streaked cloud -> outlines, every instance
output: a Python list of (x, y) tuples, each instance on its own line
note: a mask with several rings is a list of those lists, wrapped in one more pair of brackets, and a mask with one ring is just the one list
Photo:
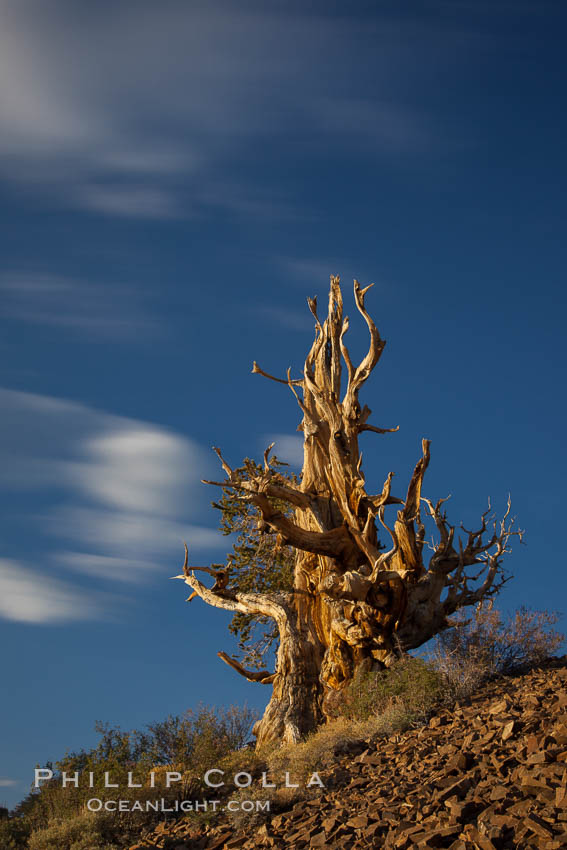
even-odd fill
[(147, 187), (143, 185), (125, 185), (104, 186), (88, 185), (77, 189), (77, 199), (80, 205), (87, 209), (115, 216), (146, 219), (164, 219), (176, 217), (180, 212), (178, 205), (171, 192), (158, 187)]
[(56, 563), (62, 564), (69, 569), (85, 575), (107, 580), (136, 583), (145, 577), (145, 573), (151, 572), (156, 568), (152, 562), (138, 560), (134, 561), (128, 558), (81, 552), (63, 551), (53, 553), (52, 560)]
[(146, 149), (142, 148), (135, 150), (117, 148), (106, 153), (101, 156), (101, 165), (109, 170), (126, 175), (175, 175), (181, 172), (193, 171), (199, 165), (200, 159), (188, 150), (183, 150), (171, 148), (154, 148)]
[(63, 328), (103, 339), (115, 338), (126, 339), (138, 338), (141, 332), (155, 334), (159, 328), (158, 321), (150, 315), (142, 293), (129, 286), (117, 284), (96, 283), (53, 274), (44, 274), (18, 270), (0, 274), (0, 316), (30, 323)]
[(92, 500), (110, 508), (132, 513), (178, 515), (184, 510), (183, 499), (186, 494), (188, 474), (193, 475), (200, 467), (204, 470), (201, 448), (189, 440), (157, 427), (135, 422), (125, 422), (122, 427), (111, 424), (109, 429), (83, 440), (81, 446), (85, 460), (67, 464), (63, 471), (76, 490)]
[(202, 550), (225, 545), (217, 531), (173, 520), (166, 517), (89, 508), (62, 506), (45, 515), (44, 528), (52, 535), (91, 547), (101, 546), (115, 558), (126, 559), (133, 565), (146, 559), (183, 551), (183, 539), (188, 541), (192, 549)]
[[(291, 7), (285, 9), (249, 2), (238, 4), (171, 1), (166, 4), (128, 0), (112, 6), (75, 4), (72, 0), (6, 0), (0, 6), (0, 116), (2, 123), (0, 172), (4, 180), (49, 194), (60, 204), (112, 216), (143, 218), (171, 218), (220, 206), (230, 212), (254, 216), (281, 215), (289, 202), (259, 194), (249, 178), (244, 191), (232, 192), (226, 177), (239, 157), (246, 157), (252, 144), (263, 150), (282, 137), (313, 151), (323, 140), (327, 149), (339, 147), (380, 155), (421, 150), (433, 135), (424, 115), (406, 102), (396, 101), (393, 84), (422, 68), (414, 53), (422, 46), (420, 28), (403, 30), (393, 21), (372, 22), (373, 34), (369, 40), (364, 21)], [(337, 93), (329, 93), (329, 78), (342, 81)], [(362, 77), (357, 68), (368, 66), (373, 72)]]
[(31, 624), (57, 623), (97, 618), (103, 613), (104, 608), (98, 604), (92, 593), (81, 592), (70, 584), (48, 576), (44, 570), (40, 572), (29, 568), (15, 561), (0, 558), (0, 617), (9, 620)]
[(330, 133), (342, 135), (345, 127), (357, 128), (349, 137), (349, 147), (353, 147), (378, 149), (383, 153), (406, 153), (415, 150), (423, 150), (433, 141), (425, 121), (418, 117), (418, 113), (391, 102), (352, 97), (346, 98), (320, 98), (314, 106), (321, 127)]
[[(98, 589), (87, 595), (67, 577), (71, 574), (104, 582), (144, 582), (167, 564), (168, 574), (174, 571), (183, 553), (183, 540), (187, 540), (192, 550), (214, 549), (225, 544), (215, 530), (198, 525), (198, 516), (208, 508), (208, 498), (199, 479), (210, 476), (212, 459), (198, 444), (163, 427), (99, 411), (82, 404), (30, 393), (0, 389), (0, 404), (4, 413), (0, 425), (0, 462), (3, 472), (0, 495), (10, 498), (25, 490), (27, 499), (38, 500), (37, 508), (26, 511), (27, 542), (42, 552), (42, 574), (13, 559), (1, 559), (0, 590), (0, 616), (24, 622), (46, 623), (74, 619), (86, 619), (102, 615), (108, 606), (97, 604)], [(10, 506), (3, 517), (6, 541), (10, 525), (19, 519)]]
[(7, 778), (0, 778), (0, 787), (11, 787), (20, 784), (20, 781), (18, 780)]

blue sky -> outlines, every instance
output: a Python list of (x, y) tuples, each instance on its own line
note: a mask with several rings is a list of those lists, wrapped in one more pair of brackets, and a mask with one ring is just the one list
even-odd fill
[[(567, 11), (562, 2), (428, 2), (241, 2), (7, 0), (0, 8), (0, 438), (0, 637), (2, 645), (0, 800), (12, 804), (26, 793), (35, 764), (94, 742), (97, 718), (133, 728), (199, 703), (265, 705), (269, 688), (247, 683), (217, 659), (216, 651), (234, 649), (226, 613), (184, 602), (186, 591), (167, 577), (177, 573), (186, 537), (195, 563), (219, 561), (226, 549), (203, 477), (218, 475), (212, 444), (234, 463), (277, 439), (276, 452), (293, 462), (300, 457), (299, 412), (289, 391), (249, 373), (254, 359), (273, 374), (300, 367), (314, 332), (305, 297), (325, 298), (329, 274), (341, 274), (348, 302), (353, 278), (376, 284), (367, 302), (389, 344), (364, 396), (382, 426), (401, 425), (396, 435), (366, 435), (363, 449), (370, 490), (392, 470), (403, 493), (425, 435), (433, 441), (425, 494), (435, 498), (452, 493), (449, 516), (473, 524), (489, 498), (501, 513), (509, 491), (528, 546), (515, 548), (507, 564), (517, 576), (501, 596), (501, 604), (564, 609), (566, 583), (562, 552), (564, 458), (565, 196), (564, 33)], [(367, 339), (351, 308), (353, 353), (362, 352)]]

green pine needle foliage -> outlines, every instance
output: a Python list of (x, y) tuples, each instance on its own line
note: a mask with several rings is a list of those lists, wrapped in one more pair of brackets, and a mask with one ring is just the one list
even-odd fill
[[(222, 499), (211, 504), (222, 513), (220, 528), (224, 535), (236, 535), (236, 540), (226, 562), (230, 570), (229, 587), (234, 590), (263, 593), (292, 590), (293, 586), (294, 570), (294, 551), (292, 547), (285, 545), (271, 532), (262, 519), (257, 508), (246, 500), (245, 492), (237, 489), (223, 489)], [(229, 626), (229, 630), (238, 637), (242, 663), (257, 669), (264, 667), (266, 654), (277, 647), (278, 633), (274, 622), (269, 618), (250, 615), (236, 612)], [(269, 459), (273, 482), (298, 485), (297, 476), (284, 469), (287, 465), (274, 456)], [(263, 466), (247, 457), (240, 468), (233, 470), (236, 482), (243, 482), (262, 474)], [(286, 516), (292, 516), (293, 508), (286, 502), (271, 498), (274, 506)]]

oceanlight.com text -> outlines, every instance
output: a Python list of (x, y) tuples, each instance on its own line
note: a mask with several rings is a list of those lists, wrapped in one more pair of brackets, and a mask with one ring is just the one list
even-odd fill
[(223, 804), (218, 800), (196, 800), (168, 801), (164, 799), (139, 801), (125, 799), (104, 801), (99, 798), (91, 798), (87, 803), (87, 809), (92, 812), (158, 812), (162, 813), (193, 812), (241, 811), (246, 813), (270, 811), (270, 800), (242, 800), (236, 799), (227, 801)]

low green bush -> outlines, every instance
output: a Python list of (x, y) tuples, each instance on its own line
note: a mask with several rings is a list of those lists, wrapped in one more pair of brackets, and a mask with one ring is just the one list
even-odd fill
[[(28, 795), (15, 810), (18, 817), (0, 821), (0, 850), (24, 850), (29, 832), (29, 850), (106, 850), (123, 846), (128, 835), (155, 824), (164, 816), (159, 811), (145, 810), (145, 802), (163, 799), (168, 806), (202, 792), (202, 777), (207, 770), (232, 757), (247, 741), (257, 714), (249, 709), (233, 706), (217, 709), (202, 705), (179, 716), (170, 716), (160, 723), (151, 724), (143, 731), (125, 731), (117, 727), (100, 723), (95, 726), (101, 738), (93, 749), (67, 754), (53, 765), (47, 765), (55, 775)], [(144, 810), (105, 814), (85, 813), (87, 800), (97, 798), (103, 802), (119, 798), (139, 801)], [(163, 783), (166, 770), (181, 772), (183, 780), (167, 789)], [(80, 772), (78, 787), (61, 785), (62, 771), (69, 773)], [(120, 788), (104, 787), (105, 771)], [(129, 771), (134, 782), (143, 786), (135, 789), (127, 787)], [(155, 774), (155, 788), (149, 785), (150, 772)], [(89, 787), (87, 774), (93, 772), (93, 787)]]
[(439, 701), (442, 695), (442, 678), (432, 664), (419, 657), (405, 656), (392, 667), (386, 670), (360, 673), (345, 692), (342, 703), (339, 707), (339, 714), (354, 720), (365, 720), (395, 709), (403, 725), (401, 718), (405, 715), (408, 725), (426, 716)]
[(82, 850), (119, 850), (120, 845), (110, 840), (113, 832), (113, 825), (110, 818), (99, 814), (83, 814), (61, 821), (56, 821), (49, 824), (47, 828), (36, 831), (30, 836), (28, 846), (29, 850)]
[(3, 818), (0, 822), (0, 847), (3, 850), (24, 850), (28, 847), (27, 843), (31, 829), (31, 826), (24, 819), (17, 817), (7, 819)]

